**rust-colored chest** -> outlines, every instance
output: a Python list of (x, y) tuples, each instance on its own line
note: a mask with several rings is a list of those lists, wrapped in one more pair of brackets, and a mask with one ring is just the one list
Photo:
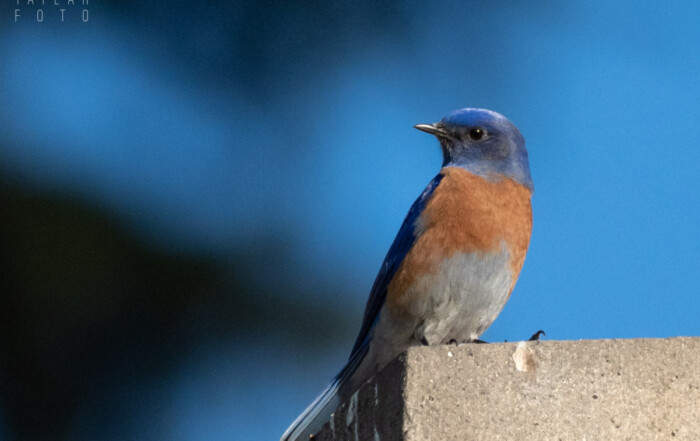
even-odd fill
[(410, 299), (402, 299), (403, 295), (420, 275), (437, 273), (442, 262), (456, 253), (501, 253), (504, 244), (509, 254), (509, 265), (512, 276), (511, 291), (523, 265), (529, 242), (532, 227), (531, 192), (524, 186), (508, 178), (490, 181), (458, 167), (447, 167), (442, 170), (443, 178), (416, 223), (416, 241), (399, 268), (388, 288), (389, 303), (400, 304)]

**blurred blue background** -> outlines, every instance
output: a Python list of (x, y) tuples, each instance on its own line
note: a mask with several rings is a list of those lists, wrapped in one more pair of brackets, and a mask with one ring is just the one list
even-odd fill
[(4, 0), (0, 42), (0, 440), (195, 440), (276, 439), (343, 364), (360, 324), (364, 302), (380, 264), (412, 201), (440, 168), (441, 156), (436, 140), (411, 128), (413, 124), (434, 122), (460, 107), (486, 107), (507, 115), (527, 139), (535, 185), (533, 237), (525, 266), (510, 302), (484, 337), (488, 341), (522, 340), (541, 327), (550, 339), (700, 336), (700, 270), (698, 262), (700, 211), (700, 4), (696, 2), (515, 2), (287, 1), (188, 2), (90, 1), (88, 22), (81, 21), (82, 6), (67, 6), (63, 23), (56, 6), (46, 4), (43, 23), (36, 20), (36, 6)]

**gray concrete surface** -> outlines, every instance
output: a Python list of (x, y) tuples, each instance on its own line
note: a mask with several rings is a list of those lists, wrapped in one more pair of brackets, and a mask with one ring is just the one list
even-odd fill
[(700, 337), (663, 339), (598, 340), (582, 341), (551, 341), (412, 348), (398, 357), (339, 408), (314, 441), (471, 440), (565, 441), (570, 440), (700, 440)]

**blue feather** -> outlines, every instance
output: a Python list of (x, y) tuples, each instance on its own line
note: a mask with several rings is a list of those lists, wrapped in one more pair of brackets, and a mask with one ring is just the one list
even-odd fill
[(375, 325), (386, 298), (388, 285), (415, 241), (415, 223), (434, 191), (441, 182), (443, 175), (439, 173), (428, 185), (411, 207), (398, 233), (387, 254), (376, 278), (366, 305), (361, 328), (351, 352), (351, 356), (370, 340)]
[(387, 295), (387, 288), (406, 255), (415, 242), (415, 223), (425, 207), (431, 196), (443, 178), (443, 174), (438, 174), (428, 185), (411, 207), (381, 267), (366, 305), (362, 326), (356, 340), (347, 363), (341, 371), (318, 397), (314, 401), (292, 424), (282, 436), (281, 441), (308, 440), (310, 435), (317, 433), (330, 418), (343, 397), (343, 386), (347, 384), (368, 352), (372, 334)]

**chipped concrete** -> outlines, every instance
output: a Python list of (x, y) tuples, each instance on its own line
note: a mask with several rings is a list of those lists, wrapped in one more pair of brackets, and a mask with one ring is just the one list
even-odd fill
[(360, 389), (347, 404), (340, 405), (331, 422), (314, 439), (319, 441), (370, 440), (523, 440), (700, 440), (700, 338), (569, 341), (548, 341), (456, 346), (415, 347), (402, 354)]
[(528, 346), (528, 342), (522, 342), (518, 343), (515, 351), (512, 356), (515, 366), (518, 371), (523, 372), (534, 371), (537, 367), (537, 363), (534, 357), (534, 352), (530, 346)]

